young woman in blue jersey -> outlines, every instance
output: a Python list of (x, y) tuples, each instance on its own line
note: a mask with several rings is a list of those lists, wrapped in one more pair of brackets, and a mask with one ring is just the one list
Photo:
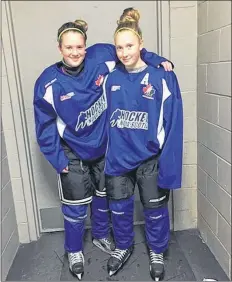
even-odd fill
[[(92, 202), (91, 209), (93, 243), (104, 251), (110, 253), (114, 248), (114, 244), (110, 239), (108, 202), (106, 197), (104, 171), (104, 157), (106, 149), (107, 140), (105, 123), (107, 103), (102, 88), (105, 76), (112, 70), (117, 59), (114, 45), (106, 44), (97, 44), (86, 49), (87, 32), (87, 23), (78, 19), (78, 21), (65, 23), (60, 28), (57, 35), (59, 51), (63, 57), (61, 61), (46, 68), (36, 81), (34, 92), (34, 109), (37, 141), (44, 156), (51, 164), (59, 175), (59, 191), (64, 219), (65, 240), (64, 247), (68, 254), (69, 266), (72, 273), (81, 279), (84, 271), (83, 239), (84, 233), (84, 222), (87, 215), (87, 205)], [(151, 63), (157, 66), (163, 63), (166, 68), (170, 69), (170, 64), (163, 58), (143, 50), (144, 58), (148, 57)]]
[(114, 37), (117, 55), (121, 63), (107, 76), (104, 87), (108, 102), (108, 142), (105, 167), (107, 195), (109, 199), (109, 207), (112, 214), (112, 226), (116, 247), (107, 263), (108, 271), (110, 276), (114, 274), (122, 267), (133, 251), (134, 237), (133, 224), (134, 190), (137, 183), (139, 190), (140, 198), (144, 208), (145, 232), (150, 261), (150, 273), (154, 280), (162, 279), (164, 272), (163, 253), (167, 250), (170, 230), (169, 224), (168, 203), (170, 189), (181, 188), (183, 127), (182, 106), (182, 100), (176, 76), (173, 72), (166, 72), (162, 69), (158, 69), (147, 65), (141, 57), (140, 52), (142, 48), (142, 34), (138, 24), (139, 12), (131, 8), (127, 14), (121, 16)]

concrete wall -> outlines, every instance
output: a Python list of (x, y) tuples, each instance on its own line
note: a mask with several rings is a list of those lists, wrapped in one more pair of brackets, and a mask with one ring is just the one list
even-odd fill
[[(7, 130), (4, 131), (1, 125), (1, 270), (1, 281), (4, 281), (18, 249), (19, 245), (18, 229), (17, 227), (15, 211), (12, 189), (12, 184), (9, 170), (7, 153), (4, 134), (8, 134)], [(4, 86), (2, 89), (6, 89), (8, 82), (8, 78), (6, 74), (5, 63), (4, 59), (3, 50), (2, 51), (2, 70), (1, 79)], [(8, 95), (8, 93), (2, 91), (3, 95)], [(1, 103), (1, 110), (3, 105)], [(1, 121), (2, 124), (2, 118)]]
[(30, 158), (26, 136), (27, 132), (25, 124), (25, 112), (20, 89), (21, 84), (18, 67), (19, 68), (14, 46), (14, 36), (12, 28), (12, 22), (9, 11), (9, 1), (2, 2), (2, 34), (3, 52), (2, 57), (4, 60), (4, 66), (2, 82), (2, 121), (4, 129), (5, 140), (11, 179), (11, 183), (16, 213), (16, 219), (18, 228), (19, 240), (22, 243), (26, 243), (37, 239), (38, 235), (38, 231), (36, 219), (36, 205), (33, 190), (33, 181), (31, 175), (30, 162)]
[(198, 94), (197, 98), (198, 102), (197, 112), (198, 134), (198, 227), (204, 240), (214, 254), (226, 273), (231, 277), (231, 1), (201, 1), (198, 5), (198, 84), (197, 90)]
[(184, 148), (183, 171), (182, 189), (174, 191), (174, 230), (179, 230), (191, 228), (195, 228), (197, 225), (197, 138), (196, 115), (196, 89), (197, 85), (196, 80), (197, 43), (197, 1), (170, 1), (170, 53), (170, 58), (175, 65), (175, 72), (177, 75), (183, 99), (184, 117)]

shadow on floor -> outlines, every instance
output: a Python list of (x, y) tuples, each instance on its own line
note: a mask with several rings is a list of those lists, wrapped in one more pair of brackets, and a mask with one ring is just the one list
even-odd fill
[[(73, 277), (69, 271), (67, 257), (64, 253), (63, 244), (64, 235), (63, 232), (44, 233), (38, 241), (27, 244), (21, 245), (11, 267), (6, 280), (9, 281), (77, 281), (77, 278)], [(187, 230), (183, 231), (172, 232), (171, 235), (168, 254), (165, 260), (165, 267), (166, 271), (164, 281), (201, 281), (205, 278), (213, 278), (219, 281), (230, 281), (207, 246), (203, 243), (197, 230)], [(147, 252), (144, 238), (143, 225), (135, 226), (135, 249), (133, 254), (127, 262), (123, 269), (116, 275), (111, 277), (108, 276), (106, 267), (109, 256), (101, 251), (92, 244), (90, 230), (86, 230), (85, 243), (85, 272), (82, 281), (152, 281), (149, 272), (149, 265)]]

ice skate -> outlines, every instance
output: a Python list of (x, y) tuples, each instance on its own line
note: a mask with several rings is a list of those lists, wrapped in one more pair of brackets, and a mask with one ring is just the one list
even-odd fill
[(163, 253), (157, 254), (153, 251), (150, 248), (149, 252), (150, 268), (150, 274), (153, 280), (158, 281), (162, 280), (164, 276), (164, 264)]
[(84, 272), (84, 256), (81, 250), (80, 252), (70, 253), (68, 253), (69, 268), (72, 274), (78, 278), (78, 280), (81, 280)]
[(114, 251), (115, 247), (115, 245), (112, 239), (110, 238), (106, 238), (98, 239), (94, 238), (93, 240), (93, 244), (103, 251), (104, 252), (110, 254)]
[(117, 249), (115, 249), (112, 253), (110, 258), (108, 261), (107, 265), (109, 276), (111, 276), (115, 274), (119, 269), (123, 267), (123, 266), (130, 256), (132, 254), (133, 250), (133, 246), (125, 250)]

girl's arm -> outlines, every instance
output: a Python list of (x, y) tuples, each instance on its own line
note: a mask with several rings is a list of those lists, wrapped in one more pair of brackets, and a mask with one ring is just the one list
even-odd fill
[[(119, 62), (116, 52), (115, 46), (111, 44), (105, 43), (99, 43), (91, 46), (86, 49), (87, 53), (86, 57), (94, 59), (99, 63), (114, 62), (114, 66), (117, 62)], [(147, 51), (144, 47), (141, 51), (141, 57), (147, 64), (152, 66), (155, 67), (160, 67), (161, 64), (163, 66), (165, 70), (172, 70), (175, 66), (165, 58), (160, 56), (155, 53)]]
[(180, 90), (177, 79), (174, 72), (166, 72), (165, 75), (165, 79), (163, 79), (163, 99), (161, 107), (163, 107), (163, 128), (161, 125), (159, 129), (161, 133), (162, 129), (164, 138), (160, 142), (162, 146), (161, 149), (161, 154), (159, 158), (159, 169), (157, 181), (159, 187), (167, 189), (175, 189), (181, 187), (182, 171), (183, 137), (183, 111), (182, 100)]
[(57, 128), (56, 120), (57, 116), (55, 111), (52, 105), (53, 103), (53, 89), (52, 85), (45, 88), (43, 84), (37, 81), (34, 90), (34, 110), (35, 126), (37, 141), (39, 145), (41, 151), (45, 157), (55, 169), (57, 173), (61, 173), (68, 165), (68, 159), (65, 154), (60, 142), (60, 137)]

